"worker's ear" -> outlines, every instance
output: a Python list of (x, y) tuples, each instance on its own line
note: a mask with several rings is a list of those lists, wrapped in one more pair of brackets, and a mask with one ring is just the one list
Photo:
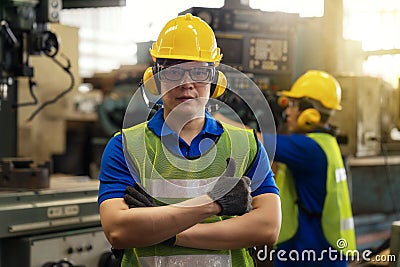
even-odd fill
[(156, 66), (152, 66), (154, 67), (148, 67), (145, 71), (143, 75), (143, 83), (145, 87), (151, 94), (155, 95), (159, 95), (160, 93), (160, 83), (158, 78), (156, 74), (157, 72)]
[(300, 129), (307, 131), (309, 131), (315, 128), (316, 125), (320, 123), (321, 118), (321, 114), (320, 113), (317, 109), (313, 108), (308, 108), (301, 112), (297, 120), (297, 123)]
[(217, 71), (213, 80), (213, 83), (211, 84), (210, 95), (211, 98), (217, 98), (220, 96), (224, 93), (227, 86), (227, 81), (226, 77), (221, 71)]

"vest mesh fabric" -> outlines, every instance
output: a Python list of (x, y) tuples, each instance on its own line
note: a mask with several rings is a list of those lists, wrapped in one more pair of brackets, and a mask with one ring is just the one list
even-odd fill
[[(172, 180), (178, 182), (175, 186), (177, 192), (181, 191), (182, 182), (200, 181), (219, 176), (225, 171), (227, 158), (234, 158), (236, 162), (235, 177), (243, 176), (254, 160), (257, 155), (258, 144), (252, 131), (245, 130), (223, 123), (224, 131), (215, 144), (199, 158), (187, 159), (172, 153), (162, 143), (162, 139), (149, 130), (146, 122), (127, 129), (123, 130), (123, 139), (125, 154), (130, 165), (138, 171), (143, 186), (150, 192), (164, 192), (158, 188), (153, 188), (157, 185), (164, 185)], [(149, 257), (154, 267), (166, 257), (177, 255), (228, 255), (231, 260), (233, 266), (254, 266), (253, 261), (247, 249), (229, 250), (218, 251), (212, 250), (195, 249), (176, 246), (174, 247), (160, 244), (149, 247), (129, 249), (125, 250), (122, 266), (140, 266), (141, 258)], [(167, 204), (174, 203), (190, 198), (186, 196), (173, 195), (175, 197), (165, 196), (156, 196), (160, 204)], [(212, 216), (201, 223), (209, 223), (230, 218), (229, 216)], [(174, 262), (183, 266), (202, 266), (192, 262), (188, 265), (183, 262)], [(192, 192), (194, 188), (188, 188), (187, 191)], [(176, 259), (172, 257), (169, 262)], [(219, 266), (217, 262), (215, 266)]]
[[(319, 144), (326, 155), (328, 164), (326, 181), (327, 193), (325, 199), (321, 218), (323, 233), (331, 246), (344, 254), (348, 252), (355, 251), (356, 246), (354, 226), (344, 229), (343, 227), (343, 221), (348, 221), (352, 222), (352, 213), (347, 184), (345, 177), (344, 167), (339, 147), (334, 137), (325, 133), (312, 133), (307, 135)], [(286, 196), (281, 199), (282, 203), (282, 223), (280, 233), (277, 244), (279, 244), (290, 239), (296, 234), (298, 227), (298, 205), (295, 203), (298, 197), (295, 188), (295, 181), (290, 171), (285, 164), (280, 163), (278, 167), (282, 169), (277, 174), (277, 184), (280, 190), (282, 196)], [(338, 246), (342, 240), (347, 243), (345, 247)], [(338, 178), (338, 175), (343, 176)]]

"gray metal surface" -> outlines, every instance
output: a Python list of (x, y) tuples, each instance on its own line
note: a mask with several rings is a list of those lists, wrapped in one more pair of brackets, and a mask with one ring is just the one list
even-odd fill
[(399, 214), (400, 208), (400, 179), (400, 156), (375, 156), (373, 157), (354, 158), (349, 160), (349, 166), (351, 178), (352, 198), (352, 205), (354, 215), (365, 214), (372, 214), (376, 213), (385, 214)]
[(334, 114), (329, 121), (340, 129), (340, 134), (346, 137), (349, 142), (340, 145), (341, 151), (343, 155), (366, 156), (378, 155), (381, 151), (380, 143), (381, 137), (381, 95), (383, 92), (383, 82), (380, 78), (366, 77), (361, 77), (344, 76), (340, 77), (336, 77), (342, 88), (342, 110)]
[(49, 189), (25, 191), (6, 191), (0, 192), (0, 217), (2, 218), (0, 224), (0, 238), (12, 237), (26, 235), (41, 234), (49, 232), (81, 228), (92, 226), (100, 226), (100, 221), (97, 203), (97, 199), (99, 180), (91, 180), (87, 177), (52, 177), (50, 180), (50, 185)]

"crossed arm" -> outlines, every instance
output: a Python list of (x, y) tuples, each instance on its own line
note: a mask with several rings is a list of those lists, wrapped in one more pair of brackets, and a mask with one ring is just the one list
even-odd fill
[(109, 241), (114, 248), (122, 248), (143, 247), (159, 243), (177, 234), (176, 245), (195, 248), (220, 250), (225, 249), (234, 249), (274, 243), (277, 239), (279, 233), (281, 221), (281, 212), (279, 196), (271, 192), (254, 197), (252, 203), (253, 208), (249, 213), (219, 222), (205, 224), (199, 223), (205, 219), (220, 212), (220, 207), (207, 195), (188, 200), (178, 205), (172, 205), (156, 207), (134, 208), (130, 210), (123, 198), (117, 198), (106, 200), (100, 204), (100, 215), (103, 229)]

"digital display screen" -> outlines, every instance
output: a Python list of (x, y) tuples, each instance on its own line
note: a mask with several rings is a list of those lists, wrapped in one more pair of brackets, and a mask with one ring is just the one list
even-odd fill
[(220, 47), (223, 57), (221, 63), (229, 65), (230, 64), (238, 65), (242, 65), (243, 42), (243, 39), (233, 38), (217, 37), (217, 41), (218, 47)]

